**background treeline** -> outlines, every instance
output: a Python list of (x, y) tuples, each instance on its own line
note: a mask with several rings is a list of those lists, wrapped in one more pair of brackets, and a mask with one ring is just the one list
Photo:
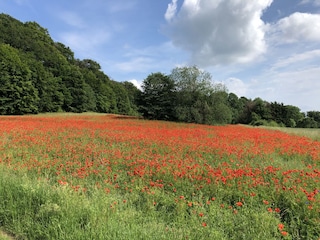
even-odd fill
[(0, 14), (0, 115), (33, 114), (47, 112), (84, 112), (89, 111), (140, 116), (150, 119), (212, 124), (240, 123), (244, 124), (315, 128), (320, 127), (320, 111), (311, 111), (303, 114), (298, 107), (275, 102), (270, 103), (258, 98), (252, 100), (229, 93), (222, 84), (212, 84), (212, 78), (208, 72), (200, 70), (196, 66), (176, 68), (168, 75), (160, 73), (151, 73), (143, 82), (141, 91), (130, 82), (118, 82), (110, 79), (102, 70), (98, 63), (90, 59), (76, 59), (71, 49), (63, 44), (52, 40), (47, 30), (35, 22), (29, 22), (23, 23), (5, 14)]
[(151, 119), (156, 119), (211, 124), (224, 124), (228, 123), (237, 124), (249, 124), (257, 126), (261, 125), (312, 128), (320, 127), (320, 111), (311, 111), (306, 114), (301, 112), (298, 107), (275, 102), (268, 102), (258, 98), (253, 100), (242, 97), (239, 98), (236, 94), (227, 92), (226, 88), (220, 84), (212, 84), (211, 74), (194, 67), (182, 67), (173, 69), (169, 76), (159, 73), (150, 74), (143, 82), (138, 105), (140, 111), (143, 116)]

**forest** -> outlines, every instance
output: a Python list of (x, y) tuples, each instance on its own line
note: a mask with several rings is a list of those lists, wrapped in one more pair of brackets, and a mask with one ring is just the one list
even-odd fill
[(227, 88), (223, 85), (213, 83), (211, 75), (195, 66), (179, 67), (173, 68), (170, 74), (156, 73), (151, 73), (144, 79), (141, 90), (129, 82), (119, 82), (112, 79), (102, 71), (101, 66), (96, 61), (89, 59), (76, 59), (73, 51), (62, 43), (53, 41), (47, 30), (35, 22), (21, 22), (6, 14), (0, 14), (0, 115), (14, 115), (33, 114), (53, 112), (93, 112), (119, 114), (133, 116), (138, 116), (148, 119), (153, 119), (214, 125), (219, 124), (241, 124), (311, 128), (320, 128), (320, 111), (311, 111), (304, 113), (298, 107), (276, 102), (267, 102), (260, 98), (251, 99), (228, 92)]

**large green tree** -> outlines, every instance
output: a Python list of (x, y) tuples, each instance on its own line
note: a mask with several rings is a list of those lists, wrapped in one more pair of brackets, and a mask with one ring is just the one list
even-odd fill
[(142, 91), (140, 97), (140, 111), (144, 117), (151, 119), (172, 120), (174, 119), (173, 111), (175, 100), (175, 92), (174, 94), (175, 85), (172, 79), (162, 73), (158, 72), (159, 73), (152, 73), (143, 81), (142, 86)]
[(176, 118), (180, 121), (189, 122), (204, 123), (204, 110), (206, 111), (211, 106), (205, 106), (207, 105), (205, 97), (211, 95), (212, 89), (211, 80), (211, 75), (207, 72), (201, 70), (195, 66), (190, 67), (177, 67), (172, 70), (170, 77), (176, 86), (176, 101), (175, 112)]
[(227, 102), (227, 95), (225, 87), (219, 84), (213, 84), (211, 74), (202, 70), (195, 66), (189, 67), (178, 67), (173, 69), (170, 77), (176, 86), (175, 91), (176, 95), (175, 108), (175, 116), (177, 120), (185, 122), (191, 122), (209, 124), (223, 124), (231, 122), (232, 115), (231, 110)]
[(31, 80), (31, 72), (27, 65), (21, 61), (19, 55), (19, 51), (10, 46), (6, 44), (0, 44), (0, 110), (0, 114), (13, 114), (38, 113), (38, 105), (39, 101), (38, 92), (34, 86)]

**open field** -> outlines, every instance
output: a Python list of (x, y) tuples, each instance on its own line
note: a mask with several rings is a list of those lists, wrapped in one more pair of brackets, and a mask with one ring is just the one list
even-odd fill
[(290, 134), (292, 134), (300, 136), (304, 136), (315, 140), (320, 141), (320, 129), (304, 128), (295, 128), (277, 127), (269, 127), (261, 126), (261, 128), (264, 128), (272, 130), (277, 130)]
[(211, 126), (143, 120), (114, 115), (90, 114), (60, 114), (32, 116), (0, 117), (0, 227), (18, 239), (244, 239), (320, 239), (320, 142), (307, 138), (266, 129), (241, 126)]

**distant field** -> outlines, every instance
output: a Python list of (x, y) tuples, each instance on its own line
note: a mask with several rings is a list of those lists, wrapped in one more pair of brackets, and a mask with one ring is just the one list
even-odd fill
[(295, 128), (277, 127), (261, 127), (264, 128), (269, 129), (282, 131), (283, 132), (300, 136), (303, 136), (308, 137), (315, 140), (320, 141), (320, 130), (318, 127), (317, 129), (311, 128)]
[[(246, 240), (311, 239), (319, 240), (320, 234), (320, 141), (316, 141), (318, 130), (300, 130), (287, 134), (291, 129), (270, 130), (265, 128), (236, 125), (212, 126), (146, 120), (116, 115), (88, 114), (49, 114), (34, 116), (0, 116), (0, 227), (18, 239), (84, 239), (200, 239)], [(290, 134), (307, 134), (309, 138)]]

